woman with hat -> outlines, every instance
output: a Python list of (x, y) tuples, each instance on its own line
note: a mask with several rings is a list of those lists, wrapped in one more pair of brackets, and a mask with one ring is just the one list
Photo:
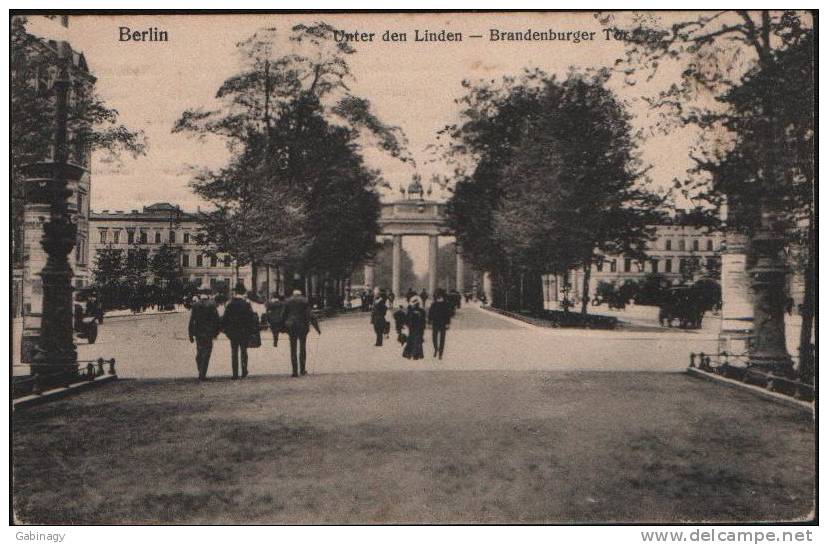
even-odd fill
[(415, 360), (424, 358), (423, 349), (424, 334), (426, 323), (426, 315), (425, 311), (422, 307), (422, 299), (416, 295), (411, 298), (409, 309), (406, 316), (406, 324), (408, 328), (408, 336), (403, 353), (404, 357)]

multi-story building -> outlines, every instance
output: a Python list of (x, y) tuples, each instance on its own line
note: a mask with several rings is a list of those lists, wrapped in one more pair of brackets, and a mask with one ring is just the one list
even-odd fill
[(151, 258), (164, 244), (173, 247), (179, 254), (179, 262), (182, 278), (197, 285), (216, 289), (220, 286), (232, 287), (239, 282), (251, 287), (251, 271), (249, 266), (237, 267), (233, 259), (225, 254), (210, 252), (208, 248), (198, 242), (198, 235), (201, 229), (198, 212), (190, 213), (182, 211), (179, 206), (163, 202), (126, 212), (105, 210), (90, 213), (90, 224), (91, 240), (89, 246), (89, 261), (93, 270), (97, 253), (101, 249), (117, 249), (128, 251), (137, 247), (147, 249)]
[[(720, 253), (725, 239), (720, 233), (690, 224), (685, 214), (680, 213), (670, 221), (655, 227), (655, 238), (648, 242), (646, 250), (647, 259), (641, 260), (615, 255), (608, 255), (591, 266), (588, 296), (593, 297), (600, 283), (605, 282), (619, 286), (628, 281), (642, 282), (649, 274), (658, 274), (673, 285), (691, 282), (702, 277), (719, 278), (721, 263)], [(584, 271), (582, 267), (569, 272), (568, 278), (558, 275), (545, 275), (543, 279), (545, 301), (554, 302), (564, 299), (563, 290), (565, 284), (569, 286), (569, 300), (582, 299)]]

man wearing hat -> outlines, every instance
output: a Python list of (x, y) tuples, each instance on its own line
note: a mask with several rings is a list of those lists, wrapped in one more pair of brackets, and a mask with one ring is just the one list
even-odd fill
[(241, 378), (248, 376), (248, 360), (247, 347), (250, 337), (258, 331), (259, 320), (251, 305), (245, 298), (246, 290), (244, 286), (240, 284), (234, 288), (232, 300), (226, 305), (221, 325), (224, 332), (230, 341), (231, 351), (232, 376), (234, 380), (239, 378), (239, 352), (241, 357)]
[(188, 330), (190, 343), (196, 342), (196, 361), (199, 380), (205, 380), (213, 346), (213, 340), (217, 337), (220, 330), (220, 319), (215, 305), (211, 299), (211, 289), (198, 289), (198, 300), (192, 304)]
[(321, 334), (317, 320), (312, 314), (309, 302), (299, 289), (294, 289), (291, 296), (285, 301), (282, 311), (282, 322), (289, 336), (291, 364), (293, 377), (307, 374), (306, 367), (306, 340), (310, 327), (313, 326), (317, 333)]

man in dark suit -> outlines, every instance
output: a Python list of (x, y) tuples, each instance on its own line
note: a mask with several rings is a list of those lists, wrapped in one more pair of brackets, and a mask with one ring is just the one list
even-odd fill
[(209, 289), (201, 289), (198, 293), (199, 298), (192, 306), (188, 329), (189, 340), (196, 343), (196, 361), (199, 380), (206, 380), (207, 372), (213, 346), (213, 341), (218, 335), (221, 324), (218, 312), (215, 305), (210, 298), (211, 293)]
[(454, 310), (453, 305), (446, 300), (446, 295), (443, 289), (438, 289), (435, 293), (435, 299), (428, 311), (428, 320), (431, 324), (432, 328), (432, 339), (434, 351), (434, 357), (442, 358), (445, 345), (446, 335)]
[(273, 294), (270, 300), (266, 306), (266, 312), (267, 320), (271, 330), (273, 338), (273, 347), (278, 346), (278, 337), (284, 326), (282, 319), (283, 310), (284, 306), (283, 297), (277, 294)]
[(384, 297), (381, 295), (375, 298), (372, 308), (371, 322), (373, 326), (376, 337), (375, 346), (379, 347), (383, 346), (383, 336), (385, 333), (385, 328), (386, 322), (385, 315), (387, 311), (387, 306)]
[(292, 376), (306, 375), (306, 340), (311, 324), (321, 334), (317, 321), (311, 312), (311, 308), (307, 298), (303, 296), (300, 290), (296, 289), (284, 303), (282, 318), (282, 322), (289, 336), (292, 371)]
[(234, 291), (231, 301), (227, 303), (222, 320), (222, 329), (230, 341), (231, 347), (232, 379), (239, 379), (239, 352), (241, 354), (242, 379), (248, 375), (248, 361), (247, 346), (249, 339), (258, 329), (258, 317), (244, 296), (246, 291), (243, 285), (237, 285)]

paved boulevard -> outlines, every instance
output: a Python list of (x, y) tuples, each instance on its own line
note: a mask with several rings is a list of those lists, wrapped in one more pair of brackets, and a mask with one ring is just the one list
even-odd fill
[[(308, 368), (311, 373), (418, 370), (570, 370), (681, 371), (687, 367), (689, 351), (716, 351), (715, 320), (708, 318), (706, 328), (700, 331), (670, 330), (646, 325), (623, 331), (548, 329), (530, 326), (466, 304), (457, 314), (448, 333), (447, 348), (441, 363), (430, 357), (430, 330), (426, 331), (425, 360), (414, 362), (401, 357), (402, 349), (391, 337), (382, 348), (373, 347), (374, 337), (367, 313), (357, 313), (323, 321), (321, 337), (312, 331), (308, 339)], [(187, 339), (187, 313), (109, 318), (105, 320), (95, 346), (79, 341), (79, 358), (116, 357), (119, 377), (195, 377), (194, 347)], [(278, 348), (273, 348), (270, 331), (264, 331), (262, 348), (249, 350), (251, 374), (288, 374), (290, 370), (288, 338), (281, 334)], [(222, 333), (216, 341), (210, 366), (210, 376), (230, 375), (229, 342)]]

